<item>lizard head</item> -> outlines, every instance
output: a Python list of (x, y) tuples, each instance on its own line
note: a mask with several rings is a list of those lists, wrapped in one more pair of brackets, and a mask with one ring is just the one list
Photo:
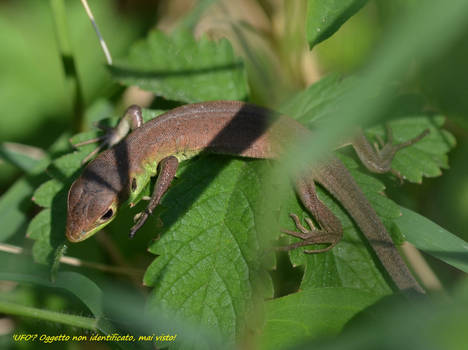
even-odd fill
[(119, 195), (123, 187), (122, 182), (118, 174), (115, 163), (104, 157), (100, 156), (89, 164), (81, 175), (72, 185), (68, 193), (67, 210), (66, 236), (70, 242), (78, 242), (87, 239), (107, 225), (115, 218), (119, 203)]

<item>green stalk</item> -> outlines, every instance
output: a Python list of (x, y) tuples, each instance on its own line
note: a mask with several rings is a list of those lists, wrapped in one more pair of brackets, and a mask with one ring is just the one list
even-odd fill
[(68, 29), (66, 15), (66, 10), (64, 0), (49, 0), (54, 20), (56, 37), (58, 47), (61, 58), (64, 71), (67, 80), (71, 81), (74, 87), (73, 108), (73, 119), (72, 124), (74, 132), (82, 131), (84, 124), (84, 114), (85, 104), (82, 83), (78, 75), (76, 62), (72, 50)]
[(43, 320), (61, 323), (72, 326), (97, 331), (96, 323), (97, 325), (96, 319), (87, 317), (80, 316), (61, 313), (53, 311), (45, 310), (13, 303), (12, 302), (2, 301), (0, 299), (0, 313), (22, 316), (30, 317)]

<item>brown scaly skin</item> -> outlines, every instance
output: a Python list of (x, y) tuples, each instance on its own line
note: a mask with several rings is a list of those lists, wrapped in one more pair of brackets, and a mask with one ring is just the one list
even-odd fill
[[(84, 240), (100, 229), (115, 216), (118, 206), (135, 193), (139, 193), (151, 176), (157, 173), (157, 165), (162, 164), (151, 204), (132, 230), (133, 234), (145, 221), (169, 186), (177, 168), (178, 161), (189, 158), (203, 151), (211, 153), (226, 154), (252, 158), (277, 158), (289, 142), (299, 138), (311, 137), (311, 132), (293, 119), (279, 115), (258, 106), (235, 101), (215, 101), (186, 105), (172, 110), (138, 127), (121, 142), (112, 148), (102, 153), (86, 167), (83, 173), (71, 186), (68, 197), (67, 238), (73, 242)], [(296, 189), (304, 205), (320, 224), (320, 229), (314, 228), (306, 229), (294, 218), (300, 232), (284, 231), (303, 240), (281, 249), (287, 250), (316, 243), (330, 244), (327, 248), (319, 250), (306, 250), (305, 253), (315, 253), (329, 250), (338, 243), (342, 235), (342, 225), (335, 215), (316, 197), (314, 180), (326, 188), (346, 209), (368, 240), (391, 279), (400, 290), (407, 292), (425, 293), (423, 289), (414, 278), (401, 257), (381, 221), (345, 167), (338, 159), (331, 157), (325, 162), (310, 169), (307, 175), (296, 180)], [(380, 161), (378, 155), (372, 154), (373, 164)], [(135, 106), (130, 111), (135, 114)], [(383, 159), (387, 164), (389, 159)]]

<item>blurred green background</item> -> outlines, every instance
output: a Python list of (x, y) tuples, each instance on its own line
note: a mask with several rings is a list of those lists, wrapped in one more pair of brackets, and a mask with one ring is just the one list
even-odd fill
[[(74, 110), (74, 85), (67, 76), (61, 59), (51, 2), (47, 1), (2, 1), (0, 13), (0, 37), (3, 47), (0, 54), (0, 103), (3, 111), (0, 121), (0, 140), (22, 143), (46, 149), (65, 131), (71, 129)], [(119, 89), (111, 80), (95, 33), (79, 1), (66, 1), (66, 18), (72, 53), (76, 61), (77, 71), (82, 87), (85, 107), (91, 105), (96, 99), (104, 97), (111, 98)], [(123, 1), (104, 0), (93, 4), (93, 10), (99, 19), (99, 25), (113, 55), (118, 56), (126, 52), (130, 44), (145, 34), (154, 19), (150, 12), (154, 5), (148, 2), (149, 9)], [(18, 174), (13, 167), (2, 162), (0, 170), (0, 188), (3, 192)]]

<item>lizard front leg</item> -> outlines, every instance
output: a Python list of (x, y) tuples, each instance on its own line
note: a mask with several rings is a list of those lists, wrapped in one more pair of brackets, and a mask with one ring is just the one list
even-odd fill
[(170, 156), (163, 159), (159, 164), (159, 172), (153, 192), (147, 207), (144, 212), (138, 214), (137, 220), (135, 224), (131, 229), (128, 237), (133, 238), (136, 232), (141, 228), (153, 211), (159, 204), (163, 196), (167, 191), (170, 185), (176, 174), (179, 162), (175, 156)]
[(326, 248), (311, 250), (304, 250), (304, 253), (309, 254), (322, 253), (330, 250), (339, 242), (342, 237), (343, 232), (341, 223), (331, 210), (322, 203), (317, 196), (314, 182), (312, 178), (303, 178), (296, 181), (296, 190), (303, 204), (306, 208), (313, 216), (319, 224), (321, 228), (316, 228), (313, 224), (310, 218), (305, 219), (310, 229), (306, 229), (300, 222), (298, 216), (294, 214), (290, 214), (299, 232), (287, 230), (282, 230), (282, 232), (301, 239), (301, 241), (285, 246), (276, 248), (279, 250), (286, 251), (313, 244), (328, 244)]

